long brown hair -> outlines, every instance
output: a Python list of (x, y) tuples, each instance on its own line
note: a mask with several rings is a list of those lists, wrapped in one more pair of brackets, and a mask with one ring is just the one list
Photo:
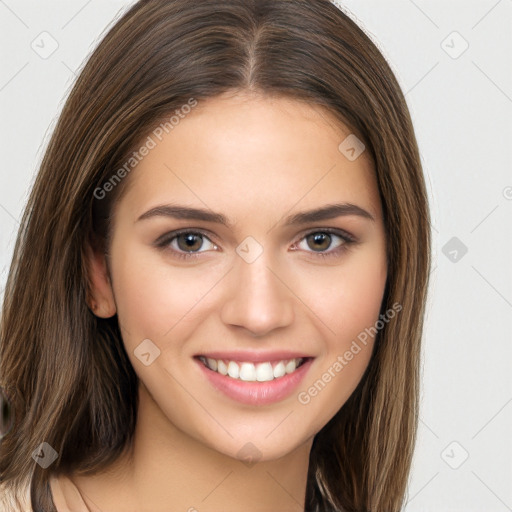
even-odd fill
[[(137, 407), (137, 378), (124, 349), (117, 317), (105, 320), (93, 315), (87, 305), (89, 282), (85, 261), (88, 244), (95, 244), (107, 253), (113, 210), (130, 180), (128, 176), (113, 187), (104, 187), (155, 126), (191, 100), (200, 102), (229, 91), (252, 91), (304, 101), (325, 107), (363, 141), (372, 160), (382, 202), (387, 239), (388, 277), (381, 313), (400, 303), (403, 311), (379, 331), (370, 363), (358, 387), (333, 419), (315, 437), (310, 456), (306, 498), (306, 511), (398, 511), (403, 504), (416, 437), (419, 394), (420, 347), (430, 263), (429, 211), (423, 175), (415, 136), (406, 102), (390, 66), (371, 40), (348, 16), (328, 0), (140, 0), (129, 9), (103, 39), (78, 76), (55, 129), (24, 212), (5, 291), (0, 330), (0, 382), (9, 400), (12, 425), (0, 443), (0, 481), (20, 495), (29, 482), (33, 510), (55, 511), (49, 487), (49, 476), (73, 472), (92, 474), (113, 462), (131, 441), (135, 426)], [(44, 441), (54, 448), (59, 456), (47, 470), (40, 467), (30, 455)], [(99, 200), (97, 190), (112, 190)]]

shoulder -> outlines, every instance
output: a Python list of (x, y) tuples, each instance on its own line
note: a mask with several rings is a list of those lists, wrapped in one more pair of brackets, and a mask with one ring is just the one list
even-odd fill
[(84, 502), (80, 493), (69, 477), (63, 475), (51, 478), (50, 483), (53, 499), (57, 512), (89, 512), (89, 510)]
[[(65, 476), (54, 477), (50, 478), (50, 484), (53, 501), (56, 508), (57, 512), (89, 512), (78, 490), (71, 480)], [(30, 501), (30, 489), (29, 484), (25, 487), (21, 496), (17, 496), (9, 486), (0, 482), (0, 512), (33, 512)]]
[(12, 488), (3, 483), (0, 482), (0, 512), (32, 512), (32, 508), (30, 504), (30, 490), (29, 485), (26, 485), (21, 495), (17, 495)]

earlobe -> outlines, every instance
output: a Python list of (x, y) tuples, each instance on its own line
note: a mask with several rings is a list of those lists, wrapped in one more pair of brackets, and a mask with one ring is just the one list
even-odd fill
[(88, 277), (87, 305), (96, 317), (109, 318), (116, 314), (116, 308), (113, 291), (106, 261), (105, 254), (99, 250), (95, 250), (87, 243), (86, 252), (86, 264)]
[(100, 304), (97, 303), (93, 300), (88, 301), (89, 308), (95, 316), (102, 318), (110, 318), (116, 314), (116, 309), (115, 304), (108, 303), (104, 302)]

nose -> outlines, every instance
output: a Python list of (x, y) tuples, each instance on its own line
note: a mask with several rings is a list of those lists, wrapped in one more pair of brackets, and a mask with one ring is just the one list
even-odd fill
[(226, 325), (237, 326), (245, 329), (255, 336), (261, 337), (276, 329), (290, 325), (294, 320), (293, 294), (287, 285), (286, 280), (275, 267), (275, 265), (270, 266), (265, 251), (261, 256), (252, 263), (248, 263), (241, 258), (236, 258), (233, 269), (229, 274), (229, 285), (226, 298), (221, 309), (221, 319)]

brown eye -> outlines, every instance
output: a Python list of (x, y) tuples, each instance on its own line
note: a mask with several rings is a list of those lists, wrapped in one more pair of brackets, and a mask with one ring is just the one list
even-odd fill
[(332, 231), (328, 230), (323, 230), (319, 231), (314, 231), (307, 234), (294, 246), (297, 248), (308, 253), (323, 257), (332, 256), (339, 256), (343, 250), (347, 248), (350, 245), (356, 243), (356, 239), (351, 235), (345, 232)]
[(201, 232), (189, 231), (182, 231), (168, 233), (159, 238), (154, 244), (161, 249), (171, 250), (169, 251), (176, 256), (191, 257), (195, 255), (200, 256), (202, 252), (207, 252), (213, 250), (218, 250), (218, 248), (210, 239), (210, 238)]
[(203, 243), (203, 236), (199, 234), (189, 233), (179, 234), (176, 238), (178, 249), (179, 249), (185, 252), (194, 252), (200, 249)]
[(332, 240), (331, 235), (327, 233), (320, 232), (318, 233), (314, 233), (307, 236), (306, 238), (309, 248), (315, 251), (323, 251), (328, 249), (331, 244)]

